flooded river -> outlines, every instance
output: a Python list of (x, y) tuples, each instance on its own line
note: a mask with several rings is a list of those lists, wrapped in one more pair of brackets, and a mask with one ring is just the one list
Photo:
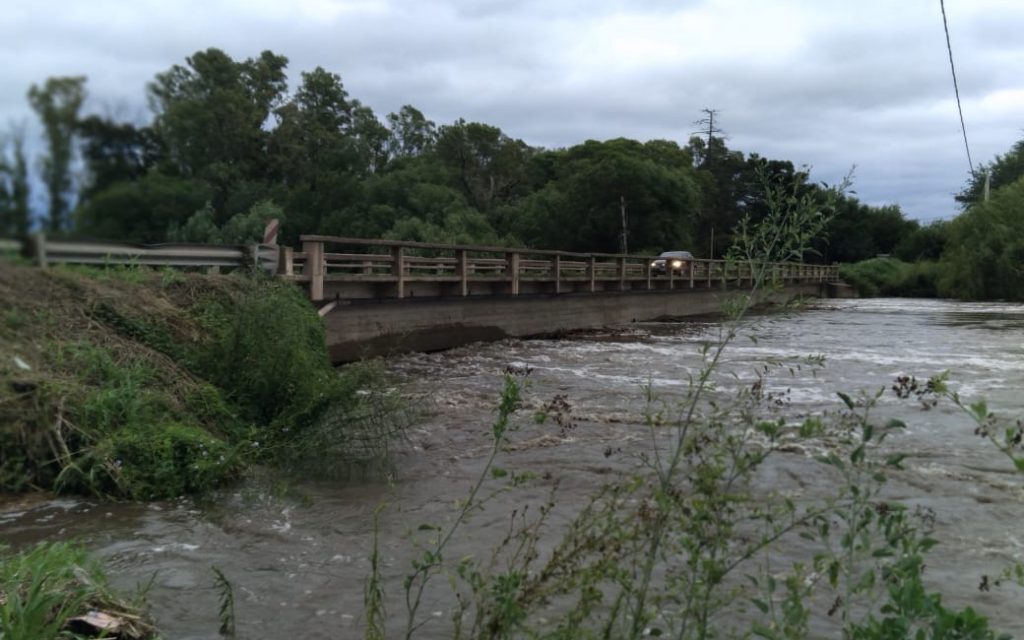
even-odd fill
[[(453, 554), (487, 554), (515, 507), (544, 499), (557, 482), (559, 501), (577, 505), (613, 473), (635, 467), (637, 454), (650, 444), (650, 434), (642, 424), (645, 384), (667, 397), (683, 392), (688, 376), (700, 370), (700, 345), (717, 337), (718, 323), (710, 319), (677, 323), (644, 323), (556, 340), (508, 341), (396, 358), (388, 365), (420, 414), (396, 456), (394, 478), (365, 482), (255, 480), (205, 501), (184, 500), (143, 505), (108, 504), (78, 499), (8, 501), (0, 506), (0, 539), (20, 546), (37, 540), (78, 539), (107, 560), (116, 585), (129, 588), (152, 581), (149, 598), (157, 622), (169, 638), (218, 638), (217, 596), (211, 567), (217, 566), (233, 584), (239, 638), (361, 638), (364, 582), (368, 572), (374, 510), (380, 506), (381, 545), (390, 612), (401, 615), (401, 581), (414, 554), (406, 535), (422, 523), (446, 521), (484, 463), (490, 426), (505, 370), (524, 373), (526, 407), (537, 410), (559, 395), (570, 405), (570, 424), (532, 424), (526, 413), (502, 466), (536, 471), (541, 479), (523, 490), (499, 496), (489, 510), (474, 518), (457, 541)], [(951, 385), (966, 399), (986, 398), (992, 411), (1024, 417), (1024, 305), (911, 300), (821, 301), (793, 316), (762, 316), (756, 329), (733, 344), (723, 363), (719, 394), (755, 381), (755, 370), (766, 360), (824, 354), (825, 367), (786, 371), (770, 385), (794, 417), (838, 408), (836, 392), (888, 388), (898, 374), (926, 377), (949, 369)], [(906, 470), (895, 475), (888, 490), (895, 498), (935, 510), (938, 546), (928, 558), (927, 580), (941, 586), (947, 604), (970, 605), (991, 618), (995, 627), (1024, 638), (1024, 590), (1006, 586), (982, 593), (978, 587), (982, 575), (994, 575), (1012, 560), (1024, 560), (1024, 475), (1012, 474), (1008, 460), (975, 435), (966, 417), (947, 406), (925, 411), (888, 393), (881, 400), (880, 414), (904, 419), (910, 428), (889, 441), (889, 448), (908, 454)], [(822, 492), (823, 470), (804, 450), (781, 453), (773, 470), (795, 491)], [(447, 602), (428, 598), (423, 610), (426, 617), (448, 618)], [(440, 624), (427, 624), (418, 637), (446, 637)]]

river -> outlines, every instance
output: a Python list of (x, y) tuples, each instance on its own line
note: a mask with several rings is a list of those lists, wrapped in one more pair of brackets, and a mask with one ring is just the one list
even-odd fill
[[(380, 514), (381, 547), (390, 613), (402, 614), (401, 582), (414, 552), (406, 536), (421, 523), (444, 523), (485, 461), (487, 436), (505, 371), (520, 374), (528, 409), (539, 409), (559, 395), (571, 406), (569, 424), (532, 424), (526, 412), (502, 465), (538, 472), (539, 482), (497, 497), (490, 509), (471, 520), (456, 542), (455, 552), (485, 554), (507, 525), (512, 508), (544, 499), (556, 482), (559, 502), (579, 504), (613, 473), (635, 467), (638, 452), (651, 445), (649, 432), (642, 424), (645, 384), (667, 398), (682, 392), (688, 376), (700, 370), (700, 344), (717, 337), (718, 321), (704, 319), (675, 323), (642, 323), (560, 339), (514, 340), (395, 358), (388, 365), (419, 415), (396, 454), (394, 477), (361, 482), (255, 479), (204, 501), (187, 499), (151, 504), (111, 504), (79, 499), (14, 499), (0, 505), (0, 539), (19, 546), (38, 540), (78, 539), (107, 560), (116, 586), (129, 587), (150, 582), (151, 612), (168, 638), (218, 638), (217, 596), (211, 567), (217, 566), (233, 584), (238, 633), (241, 638), (361, 638), (364, 581), (368, 572), (374, 509), (383, 504)], [(966, 399), (985, 398), (996, 413), (1024, 417), (1024, 305), (893, 299), (819, 301), (793, 315), (765, 315), (729, 348), (722, 366), (718, 394), (753, 382), (760, 362), (823, 354), (825, 366), (786, 370), (769, 384), (789, 416), (801, 416), (839, 407), (836, 393), (888, 388), (898, 374), (925, 377), (948, 370), (950, 383)], [(991, 618), (996, 628), (1024, 637), (1023, 591), (1010, 585), (980, 592), (981, 575), (993, 575), (1013, 560), (1024, 560), (1024, 475), (1014, 474), (1007, 459), (975, 434), (966, 417), (944, 404), (928, 412), (887, 392), (880, 401), (880, 415), (904, 419), (910, 427), (889, 441), (889, 448), (908, 454), (905, 470), (894, 475), (888, 491), (892, 497), (934, 510), (938, 546), (928, 558), (927, 580), (940, 587), (948, 604), (969, 605)], [(797, 447), (780, 454), (775, 471), (789, 489), (815, 494), (825, 476), (808, 451)], [(447, 618), (449, 603), (430, 597), (423, 607), (425, 617)], [(425, 625), (420, 637), (445, 637), (441, 621)]]

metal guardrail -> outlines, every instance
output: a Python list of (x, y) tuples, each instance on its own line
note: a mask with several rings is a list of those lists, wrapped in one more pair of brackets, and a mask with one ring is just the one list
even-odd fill
[(150, 245), (82, 240), (49, 240), (42, 234), (35, 234), (23, 243), (15, 240), (0, 239), (0, 250), (20, 252), (32, 258), (37, 265), (44, 268), (53, 264), (109, 265), (187, 268), (258, 268), (272, 273), (276, 271), (278, 260), (278, 247), (269, 245), (215, 245), (182, 243)]

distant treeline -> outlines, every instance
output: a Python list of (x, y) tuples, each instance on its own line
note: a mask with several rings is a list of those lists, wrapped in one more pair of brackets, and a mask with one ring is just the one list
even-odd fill
[(843, 277), (857, 286), (862, 295), (932, 296), (979, 300), (1024, 300), (1024, 139), (1014, 144), (1009, 152), (976, 169), (964, 189), (957, 197), (964, 211), (951, 221), (923, 228), (913, 236), (921, 248), (906, 254), (896, 253), (895, 257), (874, 258), (842, 268)]
[[(346, 92), (340, 76), (320, 68), (301, 74), (300, 86), (290, 93), (286, 77), (287, 58), (268, 51), (240, 62), (217, 49), (207, 49), (157, 75), (146, 88), (154, 119), (146, 125), (81, 113), (87, 92), (85, 77), (52, 78), (30, 89), (28, 99), (43, 123), (47, 149), (39, 164), (49, 206), (42, 226), (50, 233), (147, 242), (169, 241), (234, 242), (258, 238), (266, 217), (282, 218), (285, 243), (307, 233), (444, 242), (504, 244), (569, 250), (651, 252), (672, 249), (689, 250), (699, 256), (722, 255), (731, 243), (734, 228), (744, 216), (756, 222), (766, 210), (759, 174), (787, 182), (797, 194), (820, 190), (803, 167), (729, 149), (718, 135), (692, 136), (684, 147), (673, 141), (592, 140), (564, 149), (535, 148), (491, 125), (461, 120), (439, 126), (408, 105), (382, 119)], [(869, 207), (847, 194), (809, 260), (850, 263), (888, 253), (907, 261), (939, 259), (954, 233), (967, 234), (961, 223), (921, 225), (904, 217), (898, 206)], [(22, 235), (30, 229), (30, 184), (22, 137), (14, 134), (0, 147), (0, 235)], [(980, 189), (975, 179), (961, 195), (965, 202), (976, 202)], [(1007, 176), (992, 174), (997, 189)]]

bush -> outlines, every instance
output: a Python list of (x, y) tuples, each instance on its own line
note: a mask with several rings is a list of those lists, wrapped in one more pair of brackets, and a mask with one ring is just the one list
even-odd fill
[(243, 294), (237, 301), (211, 300), (203, 306), (201, 321), (210, 337), (194, 349), (189, 359), (190, 369), (226, 392), (228, 398), (241, 412), (244, 420), (268, 426), (273, 437), (288, 429), (300, 429), (309, 425), (329, 403), (349, 401), (328, 356), (322, 323), (299, 289), (290, 284), (266, 280)]
[(850, 265), (841, 265), (840, 270), (840, 277), (854, 286), (862, 297), (889, 296), (916, 297), (935, 297), (937, 293), (936, 283), (939, 276), (939, 266), (932, 262), (907, 263), (895, 258), (873, 258)]
[(939, 281), (941, 295), (967, 299), (997, 299), (1024, 300), (1024, 272), (1020, 269), (1024, 259), (1024, 177), (1011, 184), (995, 191), (989, 201), (975, 204), (949, 224), (948, 241), (942, 257), (942, 275)]

